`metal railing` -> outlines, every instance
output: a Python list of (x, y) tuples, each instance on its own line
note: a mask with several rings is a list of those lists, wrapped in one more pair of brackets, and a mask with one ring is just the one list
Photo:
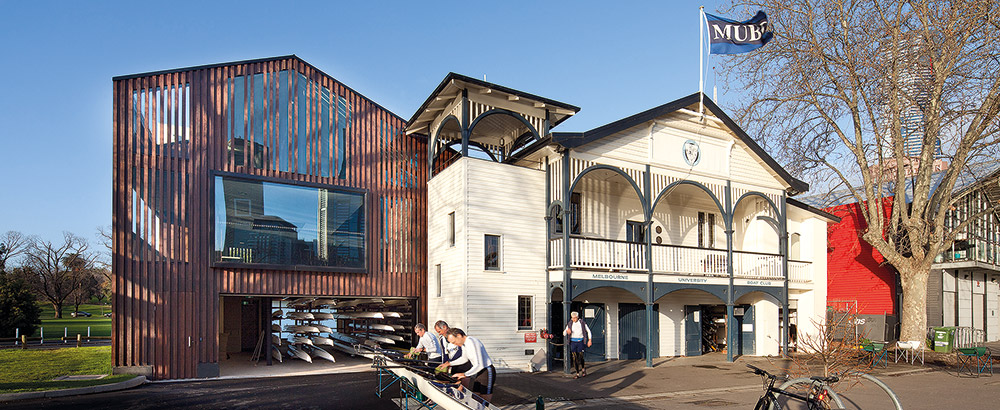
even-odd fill
[[(644, 243), (573, 236), (569, 240), (571, 254), (570, 267), (580, 269), (602, 269), (626, 271), (647, 271), (646, 256), (646, 247)], [(722, 249), (701, 248), (685, 246), (654, 244), (652, 250), (653, 273), (658, 273), (717, 276), (727, 276), (728, 261), (726, 251)], [(734, 278), (753, 278), (782, 279), (782, 256), (774, 254), (740, 251), (733, 251), (733, 264)], [(790, 280), (806, 282), (810, 280), (811, 262), (789, 261)], [(551, 256), (550, 268), (554, 269), (563, 267), (563, 238), (556, 238), (549, 241)]]

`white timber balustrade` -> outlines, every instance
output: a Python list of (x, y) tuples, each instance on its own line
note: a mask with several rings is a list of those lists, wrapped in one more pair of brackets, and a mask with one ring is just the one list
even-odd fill
[(653, 245), (653, 262), (654, 272), (663, 273), (671, 273), (695, 275), (727, 276), (726, 250), (665, 245)]
[(780, 255), (734, 251), (733, 255), (734, 259), (734, 276), (742, 278), (756, 278), (783, 279), (782, 268), (782, 258)]
[[(602, 269), (628, 271), (646, 271), (646, 245), (642, 243), (592, 238), (570, 237), (571, 257), (570, 267), (580, 269)], [(715, 276), (727, 276), (727, 256), (725, 250), (671, 245), (652, 245), (653, 273)], [(733, 251), (733, 268), (734, 276), (740, 278), (754, 278), (783, 279), (781, 255), (764, 253)], [(809, 282), (809, 262), (789, 262), (790, 279), (803, 282)], [(563, 239), (559, 238), (549, 241), (551, 260), (550, 268), (561, 268), (563, 264)]]
[(789, 260), (789, 280), (795, 282), (812, 282), (811, 267), (812, 263), (804, 261), (793, 261)]

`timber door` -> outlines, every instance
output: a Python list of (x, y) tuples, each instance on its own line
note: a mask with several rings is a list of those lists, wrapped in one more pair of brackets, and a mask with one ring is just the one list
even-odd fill
[(752, 305), (736, 306), (744, 310), (743, 316), (736, 316), (737, 331), (736, 350), (733, 352), (741, 355), (753, 355), (755, 352), (754, 340), (755, 342), (755, 329), (754, 310)]
[(684, 307), (685, 317), (684, 333), (685, 337), (685, 356), (698, 356), (702, 354), (702, 336), (701, 307), (697, 305), (688, 305)]
[[(647, 313), (645, 304), (619, 303), (619, 359), (625, 360), (646, 359), (647, 333)], [(658, 329), (658, 305), (653, 304), (653, 311), (651, 357), (658, 357), (659, 334)]]
[[(584, 352), (584, 362), (603, 361), (607, 360), (606, 327), (606, 310), (604, 304), (586, 304), (578, 302), (574, 302), (571, 306), (571, 311), (579, 312), (581, 316), (591, 331), (593, 337), (591, 347), (586, 348)], [(569, 321), (567, 319), (563, 324), (563, 331)]]

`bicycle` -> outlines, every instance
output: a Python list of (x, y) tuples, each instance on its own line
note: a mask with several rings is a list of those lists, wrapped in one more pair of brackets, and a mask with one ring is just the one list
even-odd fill
[[(764, 386), (764, 394), (760, 397), (755, 406), (755, 410), (771, 410), (790, 409), (789, 402), (793, 399), (804, 403), (807, 409), (812, 410), (838, 408), (843, 408), (841, 401), (829, 384), (838, 382), (839, 378), (835, 376), (824, 377), (820, 376), (814, 376), (809, 378), (791, 379), (781, 376), (774, 375), (760, 368), (747, 364), (748, 368), (752, 369), (755, 374), (761, 376)], [(785, 382), (781, 387), (774, 387), (775, 382), (780, 379)], [(778, 397), (787, 399), (783, 404)]]

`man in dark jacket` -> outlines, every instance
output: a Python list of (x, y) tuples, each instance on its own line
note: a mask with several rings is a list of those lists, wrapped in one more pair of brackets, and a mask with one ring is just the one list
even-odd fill
[(585, 322), (579, 318), (579, 313), (575, 311), (571, 313), (571, 320), (567, 325), (564, 333), (568, 336), (570, 345), (570, 354), (575, 374), (574, 378), (586, 376), (584, 360), (584, 353), (585, 347), (590, 347), (592, 344), (592, 335), (591, 331)]

